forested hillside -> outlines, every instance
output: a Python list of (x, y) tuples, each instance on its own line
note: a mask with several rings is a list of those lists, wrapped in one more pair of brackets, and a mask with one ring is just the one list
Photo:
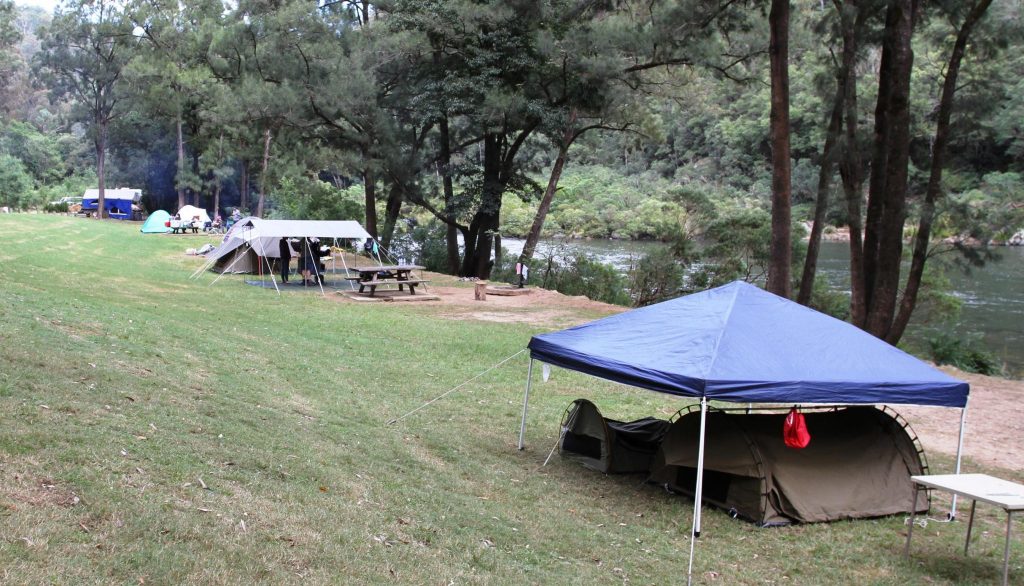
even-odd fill
[[(516, 259), (495, 259), (501, 236), (529, 237), (521, 261), (531, 262), (537, 236), (656, 239), (670, 243), (667, 253), (631, 276), (630, 303), (644, 303), (733, 279), (768, 280), (769, 288), (844, 316), (875, 334), (896, 341), (929, 278), (923, 260), (946, 250), (976, 263), (988, 244), (1005, 242), (1024, 229), (1024, 67), (1021, 4), (1015, 0), (721, 1), (592, 2), (587, 0), (274, 2), (190, 0), (170, 5), (149, 0), (64, 2), (52, 13), (0, 1), (0, 113), (0, 205), (29, 210), (90, 187), (141, 186), (149, 211), (192, 203), (225, 214), (235, 207), (265, 217), (359, 219), (387, 248), (398, 235), (410, 231), (433, 269), (486, 278)], [(853, 284), (849, 301), (812, 295), (817, 241), (838, 229), (855, 235)], [(904, 274), (898, 265), (905, 243), (922, 260)]]

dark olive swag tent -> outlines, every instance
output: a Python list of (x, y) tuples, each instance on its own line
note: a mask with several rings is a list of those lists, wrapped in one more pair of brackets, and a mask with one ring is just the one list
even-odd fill
[[(748, 404), (761, 403), (792, 405), (859, 405), (904, 404), (961, 408), (961, 424), (956, 469), (958, 474), (969, 386), (853, 326), (743, 282), (735, 283), (602, 319), (565, 330), (534, 336), (528, 346), (531, 352), (518, 448), (524, 447), (525, 426), (534, 360), (649, 390), (701, 400), (698, 415), (686, 420), (699, 429), (695, 463), (680, 459), (676, 465), (693, 470), (691, 480), (675, 472), (674, 484), (691, 484), (695, 500), (692, 531), (695, 538), (700, 536), (702, 500), (714, 501), (718, 494), (703, 495), (705, 482), (713, 492), (720, 489), (713, 471), (704, 472), (711, 459), (705, 454), (705, 443), (734, 440), (719, 413), (708, 414), (708, 400)], [(692, 575), (694, 543), (692, 538), (687, 579)], [(762, 424), (744, 424), (751, 433)], [(858, 417), (868, 411), (849, 410)], [(911, 493), (908, 474), (905, 495)], [(774, 429), (781, 436), (781, 423)], [(669, 430), (666, 441), (674, 434)]]

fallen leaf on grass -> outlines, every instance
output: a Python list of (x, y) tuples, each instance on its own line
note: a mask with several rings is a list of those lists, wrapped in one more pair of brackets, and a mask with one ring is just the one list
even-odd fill
[(204, 489), (209, 490), (208, 486), (206, 484), (201, 477), (198, 477), (197, 479), (200, 486)]
[(79, 525), (84, 532), (87, 533), (91, 533), (87, 526), (84, 523), (80, 522), (79, 521)]
[(319, 486), (319, 491), (322, 492), (326, 493), (329, 490), (327, 486), (321, 486), (323, 485)]

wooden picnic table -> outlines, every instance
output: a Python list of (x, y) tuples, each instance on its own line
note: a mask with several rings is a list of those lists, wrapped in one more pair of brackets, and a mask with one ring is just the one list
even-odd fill
[(408, 286), (410, 295), (415, 295), (415, 286), (429, 282), (428, 280), (418, 279), (413, 276), (412, 271), (423, 270), (424, 266), (404, 264), (406, 265), (385, 265), (352, 267), (352, 270), (358, 272), (359, 276), (350, 278), (359, 283), (359, 292), (363, 293), (367, 287), (370, 291), (370, 296), (374, 295), (377, 286), (397, 283), (399, 291), (403, 291), (404, 286)]

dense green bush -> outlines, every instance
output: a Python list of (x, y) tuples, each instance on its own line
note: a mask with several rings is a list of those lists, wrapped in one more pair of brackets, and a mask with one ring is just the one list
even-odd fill
[[(607, 265), (581, 254), (568, 256), (554, 255), (533, 259), (529, 265), (529, 275), (528, 284), (570, 295), (583, 295), (593, 300), (620, 305), (630, 305), (631, 301), (627, 288), (628, 284), (627, 278), (614, 267)], [(496, 266), (492, 274), (492, 280), (512, 283), (516, 283), (515, 264), (518, 258), (505, 254), (501, 266)]]
[(648, 254), (640, 258), (628, 273), (630, 294), (634, 306), (641, 307), (669, 299), (678, 296), (681, 292), (684, 274), (683, 267), (671, 250), (666, 248)]
[(943, 332), (935, 335), (928, 340), (931, 358), (935, 363), (952, 365), (964, 371), (992, 376), (1002, 374), (1003, 368), (995, 356), (983, 348), (979, 338), (975, 336), (963, 336), (948, 332)]
[(363, 220), (364, 205), (361, 199), (361, 189), (343, 190), (323, 181), (299, 176), (282, 178), (278, 187), (272, 192), (271, 197), (275, 205), (275, 209), (271, 216), (293, 219), (318, 220)]

